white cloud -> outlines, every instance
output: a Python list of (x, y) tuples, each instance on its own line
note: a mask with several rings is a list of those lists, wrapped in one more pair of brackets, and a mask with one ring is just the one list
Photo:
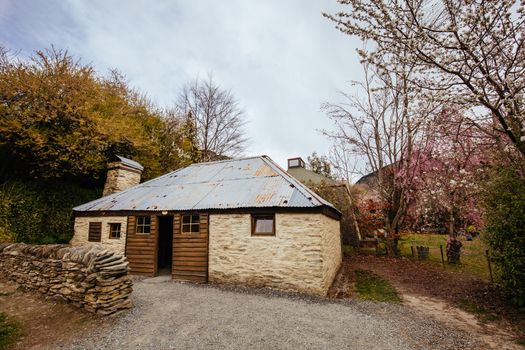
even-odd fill
[(231, 89), (246, 112), (249, 123), (247, 130), (252, 142), (247, 154), (266, 154), (284, 166), (287, 157), (308, 155), (314, 151), (325, 153), (330, 143), (315, 130), (329, 127), (328, 120), (320, 110), (321, 102), (338, 100), (336, 89), (345, 89), (347, 81), (360, 78), (360, 67), (355, 49), (361, 43), (335, 30), (331, 22), (321, 16), (322, 11), (335, 12), (338, 6), (335, 1), (239, 1), (56, 1), (40, 2), (0, 0), (0, 41), (14, 49), (21, 49), (25, 53), (54, 44), (94, 64), (101, 73), (115, 67), (125, 74), (133, 86), (148, 94), (153, 100), (162, 105), (172, 104), (179, 89), (189, 79), (212, 72), (217, 82), (225, 88)]

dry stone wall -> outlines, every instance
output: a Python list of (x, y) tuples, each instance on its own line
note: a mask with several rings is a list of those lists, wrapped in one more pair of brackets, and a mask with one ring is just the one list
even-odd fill
[(51, 297), (57, 297), (70, 302), (90, 312), (95, 312), (102, 315), (108, 315), (132, 307), (130, 296), (132, 289), (132, 282), (128, 275), (129, 270), (128, 263), (126, 258), (112, 251), (98, 247), (73, 247), (66, 245), (31, 245), (18, 243), (16, 244), (0, 244), (0, 272), (3, 276), (20, 284), (29, 289), (34, 290)]

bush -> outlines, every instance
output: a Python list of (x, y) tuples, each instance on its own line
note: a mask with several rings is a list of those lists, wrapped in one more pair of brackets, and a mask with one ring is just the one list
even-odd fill
[(58, 243), (68, 243), (72, 236), (73, 230), (72, 207), (100, 197), (102, 192), (100, 188), (86, 188), (70, 183), (44, 182), (25, 182), (17, 181), (5, 183), (0, 186), (0, 241), (11, 241), (37, 244)]
[(0, 349), (6, 349), (15, 342), (19, 338), (21, 334), (20, 325), (11, 318), (7, 316), (4, 312), (0, 312)]
[(498, 169), (496, 174), (487, 185), (485, 194), (486, 224), (485, 228), (486, 234), (485, 238), (491, 250), (501, 281), (510, 293), (513, 302), (520, 306), (525, 305), (525, 177), (515, 169)]

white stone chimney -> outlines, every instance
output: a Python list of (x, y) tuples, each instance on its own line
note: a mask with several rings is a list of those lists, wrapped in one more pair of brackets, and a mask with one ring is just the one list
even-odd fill
[(141, 179), (141, 175), (144, 168), (141, 164), (130, 159), (119, 156), (115, 156), (113, 161), (108, 164), (107, 178), (105, 184), (103, 192), (103, 197), (113, 193), (121, 191), (139, 184)]

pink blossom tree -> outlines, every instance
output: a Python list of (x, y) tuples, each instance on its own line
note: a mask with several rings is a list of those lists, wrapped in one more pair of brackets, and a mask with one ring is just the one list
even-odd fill
[(480, 180), (487, 164), (491, 162), (490, 155), (493, 148), (493, 141), (469, 123), (465, 119), (460, 113), (452, 109), (444, 109), (427, 127), (426, 132), (432, 135), (431, 140), (424, 149), (418, 151), (420, 159), (414, 184), (415, 197), (410, 209), (420, 223), (434, 225), (439, 224), (447, 227), (448, 233), (454, 240), (466, 225), (473, 225), (480, 226), (482, 222), (481, 208), (478, 204), (477, 196), (480, 190)]

